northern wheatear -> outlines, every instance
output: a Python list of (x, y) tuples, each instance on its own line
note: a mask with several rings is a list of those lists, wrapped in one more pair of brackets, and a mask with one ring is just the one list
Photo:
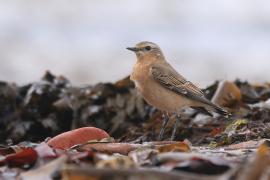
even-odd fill
[(135, 52), (137, 57), (137, 61), (133, 68), (133, 71), (130, 77), (130, 79), (134, 82), (136, 87), (140, 93), (149, 104), (164, 112), (163, 113), (164, 120), (159, 137), (161, 139), (163, 135), (165, 127), (169, 119), (167, 113), (176, 113), (177, 115), (176, 121), (172, 135), (172, 140), (174, 138), (180, 118), (180, 114), (183, 109), (187, 107), (198, 108), (202, 108), (208, 111), (214, 111), (222, 115), (228, 115), (229, 113), (225, 110), (218, 106), (214, 104), (205, 97), (201, 89), (196, 86), (192, 82), (188, 81), (173, 68), (166, 60), (159, 46), (154, 43), (145, 41), (139, 43), (134, 47), (128, 47), (127, 49)]

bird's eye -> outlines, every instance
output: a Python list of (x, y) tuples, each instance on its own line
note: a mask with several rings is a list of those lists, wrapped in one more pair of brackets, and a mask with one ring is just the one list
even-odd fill
[(150, 51), (151, 50), (151, 46), (147, 46), (146, 45), (145, 50)]

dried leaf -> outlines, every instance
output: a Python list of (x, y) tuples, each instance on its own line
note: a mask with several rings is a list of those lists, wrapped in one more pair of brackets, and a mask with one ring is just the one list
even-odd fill
[(247, 163), (243, 170), (239, 172), (236, 179), (239, 180), (253, 180), (262, 179), (263, 176), (267, 176), (264, 178), (268, 179), (270, 178), (270, 174), (268, 172), (267, 174), (267, 169), (269, 169), (270, 165), (270, 158), (269, 151), (269, 147), (264, 144), (260, 145), (262, 146), (259, 146), (257, 153), (254, 159), (254, 160), (249, 163)]
[(24, 180), (50, 180), (54, 178), (52, 177), (54, 174), (56, 172), (63, 166), (67, 159), (67, 157), (66, 156), (62, 156), (58, 158), (37, 169), (32, 170), (27, 172), (22, 173), (21, 175), (21, 179)]
[(21, 167), (28, 168), (35, 164), (36, 160), (37, 160), (38, 156), (37, 152), (32, 148), (26, 148), (21, 151), (17, 153), (8, 155), (6, 156), (4, 161), (5, 161), (6, 164), (12, 167)]
[(59, 135), (53, 138), (48, 141), (48, 145), (52, 146), (54, 148), (63, 149), (67, 149), (73, 146), (78, 144), (82, 144), (87, 142), (91, 140), (106, 138), (110, 136), (104, 131), (100, 129), (93, 127), (84, 127), (82, 128), (81, 128), (66, 132)]
[(122, 168), (120, 169), (125, 168), (134, 168), (136, 166), (132, 159), (130, 157), (124, 156), (114, 156), (116, 157), (111, 157), (110, 159), (98, 161), (98, 163), (96, 165), (97, 168), (110, 168), (117, 169)]
[(123, 143), (90, 143), (92, 144), (87, 144), (83, 145), (77, 149), (81, 151), (85, 151), (94, 150), (100, 152), (113, 153), (117, 153), (126, 155), (131, 151), (136, 149), (140, 147), (142, 147), (143, 146), (139, 144)]
[(152, 157), (156, 155), (158, 152), (157, 150), (149, 147), (142, 147), (130, 152), (128, 155), (130, 157), (131, 157), (136, 164), (141, 166), (148, 165), (152, 165)]
[(235, 144), (230, 145), (224, 148), (227, 150), (245, 149), (255, 149), (259, 147), (261, 145), (269, 141), (270, 140), (263, 139), (258, 141), (256, 140), (257, 141), (253, 140), (247, 141)]
[(177, 142), (175, 143), (162, 145), (158, 147), (157, 148), (160, 153), (169, 152), (189, 152), (190, 150), (190, 149), (189, 145), (183, 142)]

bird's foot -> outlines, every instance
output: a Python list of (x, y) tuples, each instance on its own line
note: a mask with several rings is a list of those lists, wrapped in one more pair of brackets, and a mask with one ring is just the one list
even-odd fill
[(169, 120), (169, 118), (168, 114), (164, 112), (162, 115), (163, 121), (161, 129), (159, 135), (158, 140), (162, 140), (163, 138), (164, 132), (167, 124)]

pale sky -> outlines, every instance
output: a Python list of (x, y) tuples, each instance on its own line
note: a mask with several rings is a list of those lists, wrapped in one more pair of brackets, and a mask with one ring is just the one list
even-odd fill
[(13, 1), (0, 1), (0, 80), (16, 82), (22, 84), (37, 80), (42, 76), (45, 70), (49, 70), (56, 74), (63, 74), (75, 84), (91, 84), (101, 81), (115, 81), (126, 76), (131, 72), (132, 66), (135, 62), (135, 55), (125, 49), (126, 46), (131, 46), (140, 41), (152, 41), (159, 44), (168, 60), (185, 76), (196, 83), (204, 86), (211, 83), (217, 79), (228, 79), (233, 80), (237, 78), (253, 81), (270, 81), (270, 19), (270, 1), (262, 0), (255, 1), (251, 0), (172, 0), (168, 1), (160, 0), (117, 0), (113, 1), (97, 0), (73, 0), (69, 1), (57, 0), (15, 0)]

